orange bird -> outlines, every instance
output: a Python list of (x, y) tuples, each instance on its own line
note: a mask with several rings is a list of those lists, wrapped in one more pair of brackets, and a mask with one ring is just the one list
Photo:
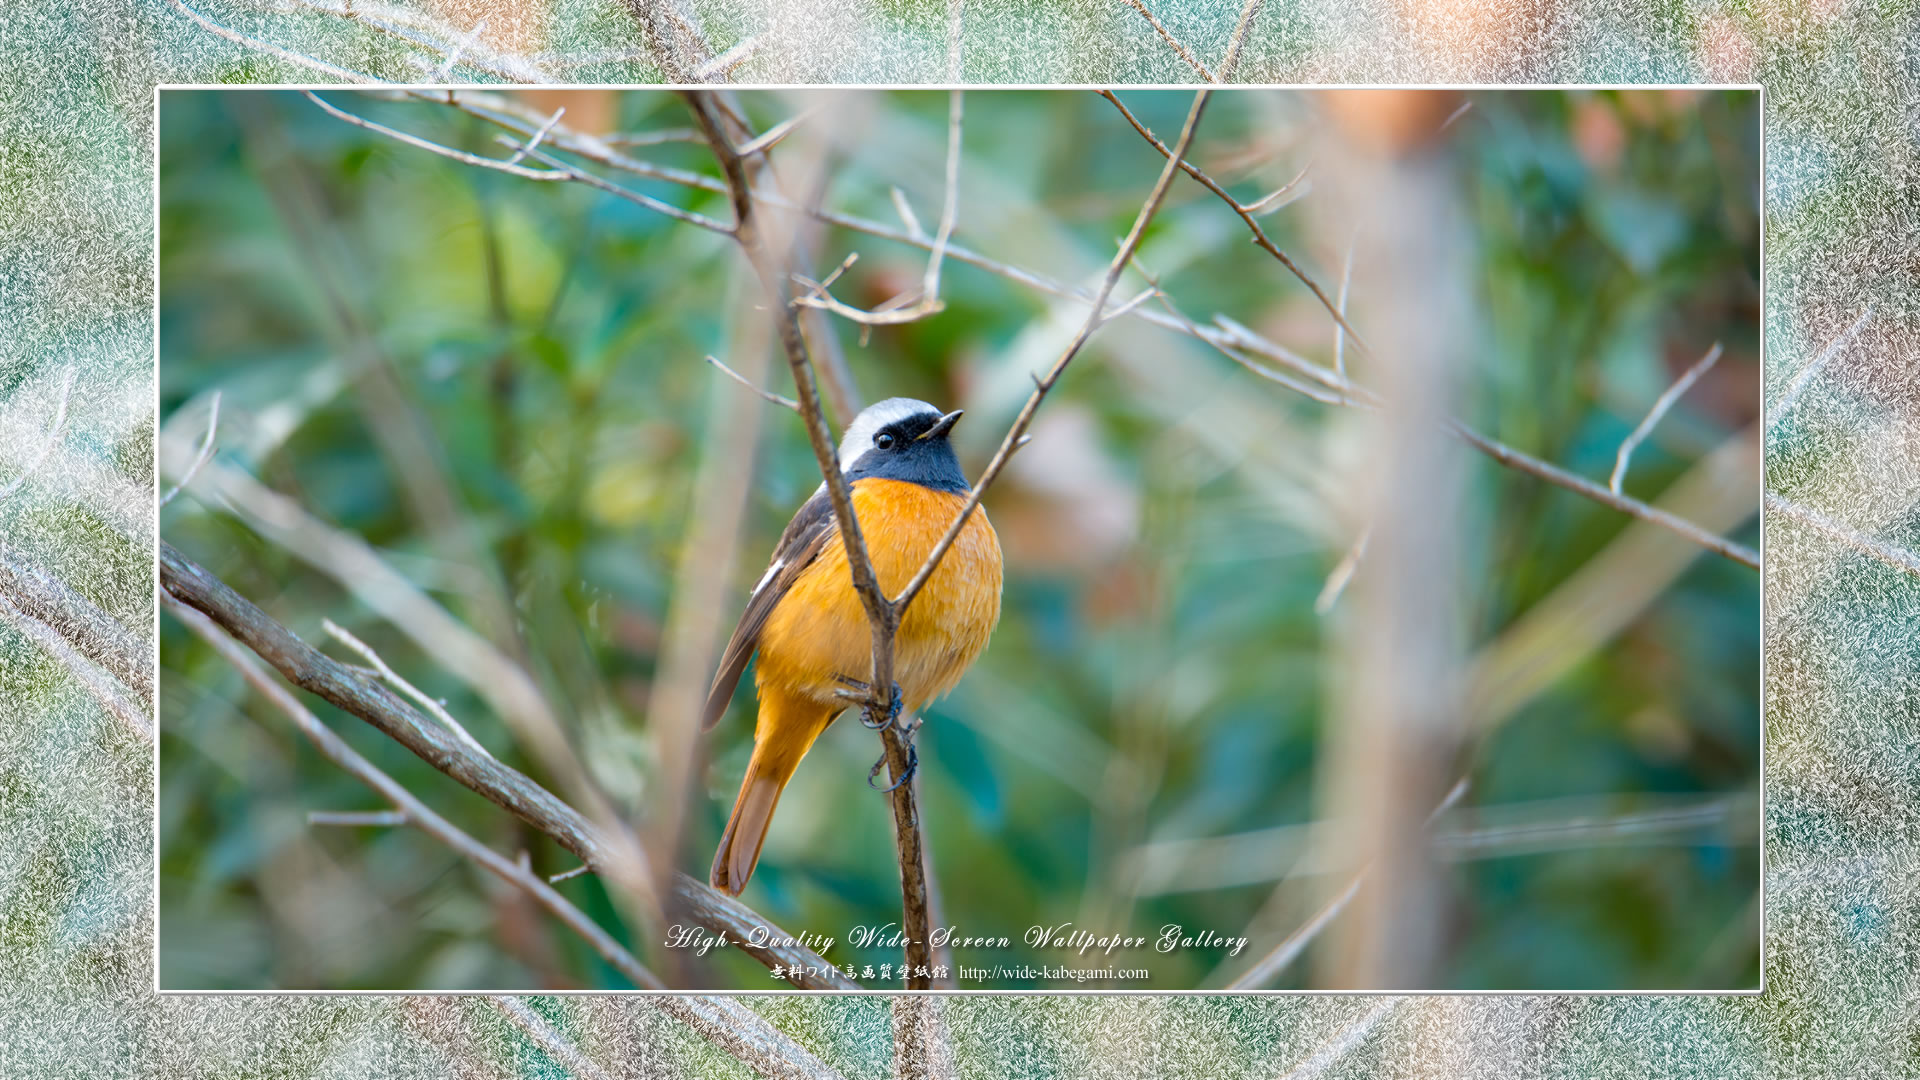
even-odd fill
[[(710, 729), (722, 717), (749, 659), (758, 653), (755, 681), (759, 704), (753, 754), (710, 870), (713, 887), (737, 897), (754, 871), (779, 795), (816, 739), (850, 703), (838, 694), (871, 670), (872, 636), (864, 607), (853, 588), (848, 557), (824, 483), (790, 521), (722, 656), (705, 708), (704, 725)], [(869, 406), (854, 419), (839, 448), (838, 463), (850, 484), (853, 507), (882, 591), (893, 597), (912, 579), (956, 516), (971, 489), (947, 438), (961, 412), (942, 413), (924, 401), (894, 397)], [(978, 507), (902, 618), (895, 640), (894, 712), (915, 711), (950, 690), (984, 649), (1000, 615), (1003, 555), (984, 510)]]

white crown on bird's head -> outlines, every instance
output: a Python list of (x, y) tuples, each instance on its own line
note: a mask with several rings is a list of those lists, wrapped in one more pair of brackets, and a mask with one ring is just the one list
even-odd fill
[(871, 448), (874, 435), (887, 426), (917, 415), (942, 416), (942, 411), (926, 401), (902, 397), (893, 397), (874, 403), (862, 411), (849, 426), (838, 450), (838, 464), (843, 471), (849, 470), (862, 455)]

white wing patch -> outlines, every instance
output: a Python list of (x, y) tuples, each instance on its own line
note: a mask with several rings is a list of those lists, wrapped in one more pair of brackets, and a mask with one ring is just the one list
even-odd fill
[(755, 595), (768, 585), (775, 577), (785, 564), (785, 560), (776, 560), (750, 592), (750, 595)]

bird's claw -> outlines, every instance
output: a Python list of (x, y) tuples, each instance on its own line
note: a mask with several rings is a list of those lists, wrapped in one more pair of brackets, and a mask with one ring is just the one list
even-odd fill
[[(900, 685), (896, 682), (891, 685), (887, 715), (882, 721), (876, 723), (869, 720), (864, 710), (860, 720), (862, 726), (872, 730), (884, 730), (894, 724), (903, 711), (903, 697)], [(870, 684), (844, 675), (836, 674), (833, 678), (852, 689), (834, 690), (835, 695), (844, 699), (871, 703), (872, 691)]]
[(887, 765), (887, 758), (884, 753), (870, 770), (867, 781), (869, 786), (882, 793), (890, 793), (912, 780), (917, 770), (917, 751), (912, 743), (906, 743), (907, 761), (905, 769), (892, 783), (885, 787), (876, 787), (873, 782)]

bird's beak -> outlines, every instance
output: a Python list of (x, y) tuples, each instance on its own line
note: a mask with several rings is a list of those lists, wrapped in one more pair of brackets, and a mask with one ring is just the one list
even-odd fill
[(928, 430), (918, 437), (920, 440), (945, 437), (956, 422), (963, 414), (963, 410), (955, 410), (942, 416)]

